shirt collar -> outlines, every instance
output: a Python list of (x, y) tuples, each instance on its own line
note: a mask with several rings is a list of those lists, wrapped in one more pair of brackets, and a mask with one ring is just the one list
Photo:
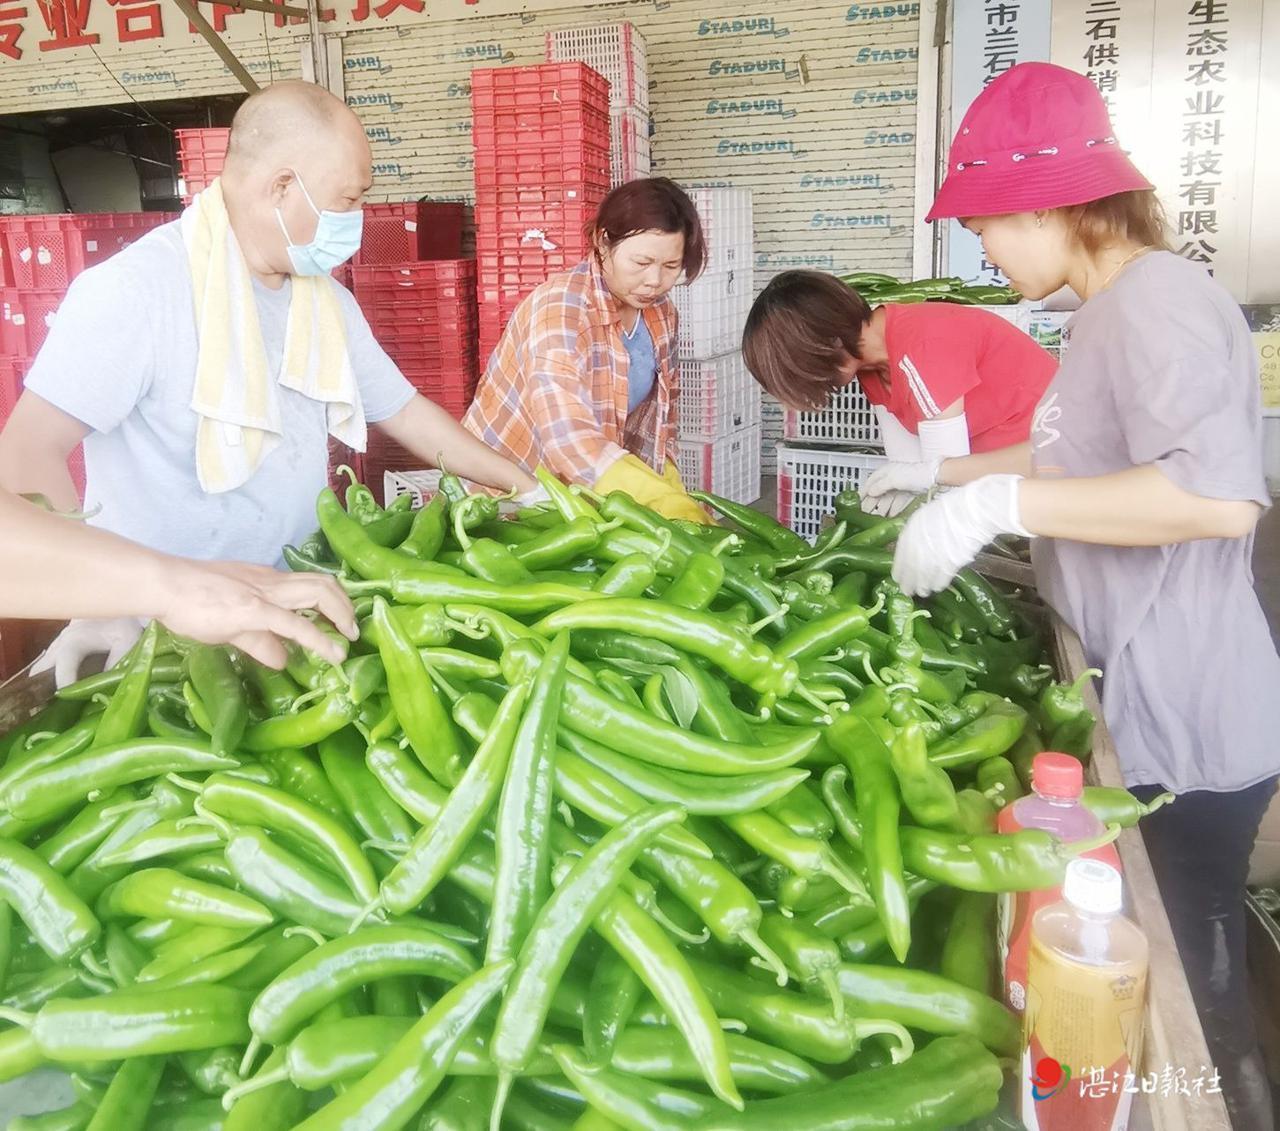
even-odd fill
[(621, 322), (622, 318), (620, 307), (604, 279), (603, 272), (596, 255), (591, 254), (587, 262), (593, 284), (592, 293), (592, 305), (605, 325)]

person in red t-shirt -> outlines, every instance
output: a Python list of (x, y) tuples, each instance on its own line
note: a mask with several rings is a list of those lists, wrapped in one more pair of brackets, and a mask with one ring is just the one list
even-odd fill
[[(974, 307), (940, 302), (872, 307), (858, 292), (822, 272), (796, 270), (778, 274), (755, 300), (742, 338), (745, 362), (759, 383), (787, 407), (808, 410), (824, 409), (832, 392), (857, 378), (877, 414), (888, 459), (924, 463), (1028, 442), (1034, 410), (1058, 367), (1054, 359), (1028, 336), (1001, 317)], [(908, 492), (889, 492), (866, 504), (885, 514), (897, 513), (914, 497)]]

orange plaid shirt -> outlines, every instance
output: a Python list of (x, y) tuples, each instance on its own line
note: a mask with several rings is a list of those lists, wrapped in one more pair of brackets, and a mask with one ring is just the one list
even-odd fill
[(593, 485), (603, 472), (629, 451), (661, 473), (666, 459), (675, 460), (677, 379), (672, 359), (676, 347), (677, 313), (668, 297), (641, 311), (654, 343), (658, 369), (652, 391), (636, 412), (628, 414), (628, 354), (622, 339), (620, 311), (595, 261), (586, 261), (567, 273), (556, 275), (537, 287), (517, 308), (490, 360), (462, 424), (477, 437), (504, 456), (529, 470), (542, 463), (563, 480)]

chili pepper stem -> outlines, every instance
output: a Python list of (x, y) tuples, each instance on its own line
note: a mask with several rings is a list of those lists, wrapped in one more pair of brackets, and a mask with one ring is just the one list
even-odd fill
[(20, 1011), (7, 1007), (0, 1007), (0, 1020), (8, 1021), (25, 1029), (30, 1029), (34, 1022), (35, 1014)]
[(874, 669), (869, 655), (864, 653), (862, 660), (864, 669), (869, 681), (873, 684), (881, 687), (885, 687), (885, 682)]
[(336, 470), (336, 474), (340, 476), (345, 474), (348, 477), (350, 486), (355, 486), (359, 485), (359, 481), (352, 467), (343, 463)]
[(822, 970), (819, 974), (819, 982), (831, 1001), (833, 1016), (837, 1022), (843, 1022), (845, 1015), (845, 1004), (839, 988), (838, 980), (833, 970)]
[(1064, 855), (1071, 860), (1085, 855), (1115, 841), (1122, 830), (1122, 825), (1113, 823), (1106, 826), (1105, 831), (1096, 837), (1085, 841), (1076, 841), (1063, 846)]
[(497, 1078), (496, 1092), (491, 1112), (490, 1131), (500, 1131), (501, 1126), (502, 1114), (514, 1080), (513, 1074), (507, 1071), (499, 1070)]
[(289, 708), (289, 714), (297, 714), (306, 706), (312, 702), (322, 698), (329, 693), (324, 688), (319, 687), (306, 692), (298, 697)]
[(435, 666), (424, 658), (422, 663), (430, 678), (454, 704), (461, 698), (462, 694), (448, 679), (439, 672)]
[(860, 1043), (873, 1036), (890, 1036), (898, 1043), (889, 1050), (892, 1064), (899, 1064), (909, 1059), (915, 1051), (914, 1040), (906, 1028), (900, 1024), (892, 1021), (880, 1019), (860, 1019), (852, 1023), (856, 1037)]
[(747, 626), (746, 631), (749, 635), (754, 636), (770, 625), (786, 617), (790, 610), (790, 606), (784, 603), (773, 613)]
[(348, 933), (356, 932), (368, 919), (385, 908), (380, 895), (361, 907), (348, 928)]
[(248, 1043), (243, 1057), (238, 1068), (238, 1074), (243, 1078), (248, 1076), (261, 1048), (261, 1039), (254, 1034)]
[(443, 623), (447, 630), (474, 640), (484, 640), (490, 635), (489, 629), (476, 623), (466, 623), (446, 618)]
[(472, 542), (464, 527), (464, 520), (466, 516), (465, 509), (460, 506), (453, 509), (452, 518), (452, 527), (455, 539), (464, 551), (469, 549)]
[(712, 555), (718, 557), (727, 549), (741, 544), (741, 540), (736, 534), (728, 533), (725, 537), (714, 546), (711, 551)]
[(227, 1089), (221, 1099), (223, 1109), (229, 1112), (238, 1101), (245, 1096), (266, 1088), (289, 1081), (289, 1072), (287, 1067), (283, 1064), (276, 1068), (259, 1074)]
[(80, 963), (92, 974), (98, 977), (114, 980), (114, 978), (110, 971), (95, 958), (90, 951), (84, 951), (79, 957)]
[(675, 938), (688, 945), (701, 946), (710, 940), (710, 932), (705, 927), (702, 932), (696, 935), (682, 928), (667, 916), (656, 902), (637, 898), (636, 903), (660, 926)]
[(1069, 692), (1075, 694), (1079, 694), (1085, 685), (1094, 679), (1102, 677), (1103, 673), (1101, 669), (1093, 668), (1088, 668), (1070, 685)]
[[(818, 711), (825, 713), (828, 709), (829, 705), (814, 694), (806, 687), (802, 683), (798, 683), (792, 694)], [(830, 721), (829, 716), (827, 721)]]
[(370, 838), (361, 842), (361, 849), (375, 849), (395, 858), (402, 856), (408, 851), (409, 845), (383, 839)]
[(230, 824), (218, 816), (208, 811), (203, 805), (201, 800), (197, 799), (194, 803), (193, 808), (195, 816), (206, 823), (217, 831), (224, 841), (229, 841), (234, 835), (234, 830)]
[(737, 934), (737, 941), (750, 948), (774, 974), (779, 987), (785, 986), (788, 981), (788, 973), (785, 965), (780, 958), (764, 941), (754, 928), (743, 928)]
[(286, 939), (299, 935), (309, 938), (318, 946), (324, 945), (328, 940), (313, 928), (301, 925), (295, 925), (285, 929), (281, 936)]

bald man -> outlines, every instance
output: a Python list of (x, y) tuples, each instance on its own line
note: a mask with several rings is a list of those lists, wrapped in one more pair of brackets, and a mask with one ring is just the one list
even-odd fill
[[(329, 423), (324, 402), (279, 383), (294, 275), (317, 275), (338, 294), (348, 355), (366, 420), (422, 458), (482, 484), (524, 492), (536, 487), (532, 477), (476, 440), (440, 408), (416, 393), (375, 340), (353, 297), (326, 274), (359, 247), (359, 223), (351, 219), (371, 185), (371, 153), (359, 119), (340, 100), (313, 84), (283, 81), (248, 98), (235, 116), (221, 187), (231, 231), (249, 273), (271, 383), (275, 383), (280, 433), (243, 484), (211, 494), (202, 489), (195, 454), (199, 418), (192, 406), (199, 349), (191, 263), (181, 221), (162, 226), (75, 280), (26, 379), (24, 392), (0, 438), (0, 486), (16, 493), (40, 492), (61, 508), (77, 504), (66, 466), (67, 454), (84, 441), (88, 509), (99, 508), (94, 523), (154, 549), (185, 557), (275, 564), (282, 545), (300, 541), (315, 527), (314, 500), (326, 480)], [(105, 651), (118, 656), (139, 626), (95, 624), (73, 627), (58, 659), (60, 681), (72, 677), (82, 655)]]

